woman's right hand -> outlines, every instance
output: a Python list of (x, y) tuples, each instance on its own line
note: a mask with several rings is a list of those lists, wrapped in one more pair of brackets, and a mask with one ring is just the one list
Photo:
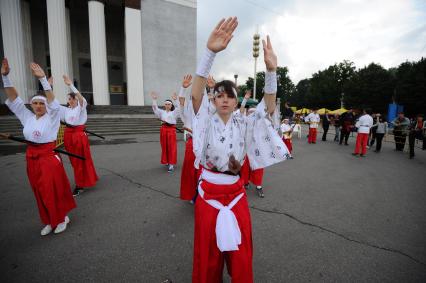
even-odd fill
[(153, 100), (157, 100), (158, 98), (158, 94), (156, 92), (152, 91), (150, 94), (150, 95)]
[(237, 17), (229, 17), (227, 20), (223, 19), (219, 22), (210, 35), (207, 44), (207, 48), (213, 52), (217, 53), (225, 49), (229, 43), (233, 36), (234, 31), (238, 25)]
[(1, 73), (3, 76), (7, 76), (9, 74), (10, 70), (9, 64), (7, 58), (3, 58), (2, 63), (1, 69)]
[(210, 74), (207, 79), (207, 86), (211, 89), (213, 89), (216, 83), (214, 79)]

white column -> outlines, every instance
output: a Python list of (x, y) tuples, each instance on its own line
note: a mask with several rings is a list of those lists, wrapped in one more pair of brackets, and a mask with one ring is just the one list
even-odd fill
[(104, 4), (98, 1), (91, 0), (88, 2), (89, 18), (90, 48), (93, 91), (94, 105), (110, 105), (107, 59), (106, 44), (105, 21), (104, 8)]
[(68, 73), (69, 67), (68, 47), (66, 23), (65, 2), (64, 0), (46, 0), (48, 24), (49, 45), (50, 59), (52, 74), (54, 79), (53, 90), (57, 99), (64, 105), (66, 102), (66, 96), (70, 89), (64, 84), (62, 76)]
[(127, 93), (128, 105), (135, 105), (142, 106), (144, 105), (143, 78), (142, 55), (141, 19), (141, 10), (125, 7), (125, 39), (126, 61), (127, 85)]
[[(33, 53), (32, 40), (31, 22), (30, 9), (30, 3), (24, 0), (20, 0), (22, 7), (22, 18), (23, 36), (24, 40), (25, 62), (25, 66), (28, 67), (30, 63), (34, 61)], [(36, 78), (28, 73), (27, 80), (27, 88), (30, 95), (35, 94), (37, 91)]]
[(67, 40), (68, 60), (69, 63), (68, 68), (69, 66), (67, 74), (70, 77), (72, 81), (74, 78), (73, 65), (72, 54), (71, 35), (71, 27), (70, 16), (70, 12), (69, 8), (66, 7), (65, 11), (66, 17), (66, 32), (67, 32), (66, 36)]
[(27, 79), (30, 74), (29, 66), (25, 65), (25, 55), (21, 8), (21, 1), (11, 0), (0, 0), (0, 10), (2, 33), (3, 38), (4, 54), (8, 60), (11, 68), (10, 77), (21, 98), (26, 102), (28, 102), (30, 94), (27, 85)]

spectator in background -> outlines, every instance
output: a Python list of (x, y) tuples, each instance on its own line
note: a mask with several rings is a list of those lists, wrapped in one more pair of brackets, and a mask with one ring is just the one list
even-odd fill
[(337, 113), (334, 117), (333, 121), (333, 125), (335, 129), (335, 134), (334, 141), (337, 142), (339, 141), (340, 135), (340, 130), (341, 126), (340, 121), (339, 117), (340, 118), (338, 114)]
[(326, 141), (327, 132), (328, 132), (330, 124), (330, 119), (328, 113), (328, 112), (326, 109), (324, 116), (322, 118), (322, 124), (323, 132), (322, 141)]
[(340, 140), (339, 144), (342, 145), (344, 139), (345, 142), (345, 145), (348, 145), (348, 140), (354, 124), (355, 118), (353, 111), (354, 110), (348, 110), (348, 111), (342, 114), (340, 118), (341, 131)]
[(405, 145), (407, 133), (408, 133), (408, 128), (410, 124), (410, 120), (409, 119), (405, 117), (403, 112), (399, 112), (397, 117), (393, 120), (394, 129), (393, 131), (395, 143), (396, 148), (394, 149), (397, 151), (403, 151)]
[(414, 158), (414, 144), (416, 139), (421, 140), (422, 140), (422, 150), (426, 150), (426, 120), (425, 122), (422, 114), (418, 114), (416, 119), (411, 123), (409, 130), (409, 141), (410, 155), (410, 159)]
[[(372, 147), (374, 144), (376, 139), (375, 136), (377, 128), (378, 127), (373, 127), (370, 129), (369, 138), (368, 148)], [(374, 123), (378, 122), (379, 121), (380, 113), (373, 113), (372, 116)]]
[[(376, 115), (377, 120), (376, 118), (374, 125), (373, 123), (372, 129), (374, 129), (375, 133), (376, 147), (374, 151), (374, 152), (379, 153), (381, 149), (382, 143), (383, 138), (384, 138), (388, 131), (388, 125), (384, 118), (379, 114), (379, 115)], [(370, 144), (374, 144), (374, 140), (372, 140)]]

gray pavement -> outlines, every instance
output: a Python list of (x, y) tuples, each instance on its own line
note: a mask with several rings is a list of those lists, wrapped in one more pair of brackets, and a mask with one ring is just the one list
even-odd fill
[[(265, 199), (258, 198), (252, 187), (248, 192), (253, 225), (255, 282), (426, 282), (426, 151), (417, 150), (415, 160), (408, 160), (408, 153), (393, 152), (393, 144), (385, 143), (382, 153), (376, 154), (370, 151), (365, 159), (351, 156), (354, 141), (348, 146), (340, 146), (330, 141), (309, 145), (303, 139), (294, 141), (294, 159), (266, 169), (264, 183)], [(77, 197), (78, 207), (70, 214), (71, 222), (65, 233), (43, 237), (39, 235), (41, 228), (35, 201), (25, 173), (25, 157), (21, 148), (10, 146), (0, 151), (0, 229), (0, 282), (162, 282), (167, 279), (176, 282), (191, 282), (193, 229), (193, 206), (179, 200), (180, 165), (172, 175), (159, 162), (160, 145), (158, 135), (141, 135), (136, 136), (111, 137), (106, 143), (93, 140), (92, 152), (100, 179), (96, 187)], [(180, 140), (178, 150), (179, 166), (183, 161), (184, 145)], [(65, 165), (71, 181), (73, 176), (69, 161), (65, 158)]]

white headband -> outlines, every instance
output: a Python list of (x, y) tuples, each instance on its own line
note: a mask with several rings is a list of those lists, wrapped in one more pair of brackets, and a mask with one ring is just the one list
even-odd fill
[(47, 101), (46, 97), (39, 95), (37, 95), (33, 97), (32, 96), (31, 103), (35, 100), (41, 100), (45, 103), (47, 103)]
[(173, 103), (169, 101), (165, 101), (164, 104), (171, 104)]
[[(219, 90), (214, 92), (214, 96), (216, 96), (220, 93), (225, 92), (225, 90), (224, 86), (221, 86), (217, 89)], [(238, 96), (237, 93), (236, 89), (233, 87), (232, 88), (233, 94), (234, 94), (236, 98)]]

